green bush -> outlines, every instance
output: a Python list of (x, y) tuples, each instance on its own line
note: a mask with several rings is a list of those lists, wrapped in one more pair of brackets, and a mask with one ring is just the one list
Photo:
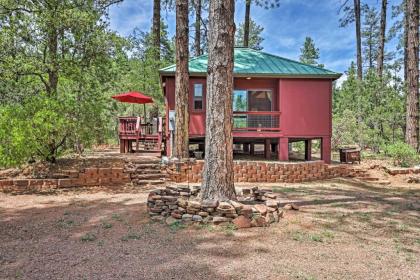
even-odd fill
[(13, 166), (21, 164), (31, 159), (42, 159), (53, 162), (64, 148), (64, 143), (72, 128), (68, 116), (65, 112), (65, 103), (41, 95), (40, 96), (27, 98), (22, 104), (17, 104), (0, 107), (0, 166), (5, 167)]
[(385, 146), (384, 150), (385, 154), (393, 159), (394, 163), (394, 165), (403, 167), (407, 167), (412, 166), (418, 162), (419, 158), (419, 157), (416, 151), (409, 145), (405, 143), (401, 142), (397, 142), (397, 143)]

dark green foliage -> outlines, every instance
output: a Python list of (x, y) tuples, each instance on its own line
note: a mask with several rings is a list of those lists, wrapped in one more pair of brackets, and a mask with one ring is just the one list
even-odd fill
[(363, 148), (371, 148), (378, 152), (383, 145), (396, 142), (404, 138), (404, 96), (401, 94), (403, 86), (399, 78), (393, 77), (389, 71), (384, 74), (382, 83), (373, 68), (368, 71), (363, 80), (359, 81), (356, 77), (355, 67), (353, 63), (347, 73), (347, 79), (339, 89), (335, 89), (333, 95), (333, 136), (332, 141), (333, 147), (337, 148), (344, 145), (357, 144)]
[(174, 48), (173, 43), (168, 38), (166, 25), (161, 23), (161, 62), (153, 58), (154, 50), (150, 34), (135, 30), (130, 38), (123, 38), (108, 29), (107, 6), (119, 1), (112, 0), (98, 1), (64, 1), (52, 0), (46, 5), (44, 1), (18, 1), (0, 0), (0, 129), (0, 166), (12, 166), (21, 164), (29, 160), (47, 160), (53, 162), (62, 152), (73, 149), (79, 153), (93, 144), (100, 144), (116, 138), (116, 117), (130, 112), (139, 113), (140, 106), (134, 106), (118, 103), (110, 99), (111, 95), (131, 90), (140, 90), (154, 98), (156, 107), (149, 106), (150, 110), (156, 112), (163, 107), (163, 102), (157, 69), (165, 65), (173, 62)]
[(319, 54), (319, 49), (315, 47), (315, 43), (311, 37), (306, 37), (305, 40), (303, 47), (299, 50), (301, 50), (301, 54), (299, 58), (300, 61), (304, 63), (320, 67), (324, 67), (324, 65), (322, 64), (318, 64)]
[[(249, 44), (249, 47), (257, 50), (261, 50), (263, 49), (262, 45), (261, 45), (264, 40), (263, 36), (262, 38), (262, 33), (264, 29), (262, 26), (258, 25), (255, 21), (251, 19), (250, 22)], [(243, 46), (244, 44), (244, 23), (240, 23), (235, 35), (235, 46)]]

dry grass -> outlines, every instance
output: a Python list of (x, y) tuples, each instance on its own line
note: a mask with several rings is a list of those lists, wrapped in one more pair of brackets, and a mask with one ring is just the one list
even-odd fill
[(271, 185), (280, 194), (282, 203), (293, 201), (301, 206), (300, 212), (288, 211), (281, 223), (267, 228), (254, 228), (247, 230), (236, 230), (230, 227), (196, 226), (185, 227), (178, 225), (170, 227), (149, 222), (145, 209), (146, 192), (112, 193), (101, 191), (95, 193), (75, 192), (47, 195), (25, 195), (15, 196), (0, 194), (0, 279), (419, 279), (420, 237), (420, 188), (414, 185), (410, 188), (384, 187), (380, 188), (351, 181), (336, 180), (316, 183)]

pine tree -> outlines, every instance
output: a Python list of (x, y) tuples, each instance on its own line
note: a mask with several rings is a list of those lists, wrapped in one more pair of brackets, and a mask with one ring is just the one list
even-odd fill
[(160, 38), (161, 25), (160, 27), (161, 21), (161, 0), (154, 0), (153, 3), (153, 21), (152, 25), (153, 41), (153, 45), (155, 49), (154, 51), (155, 53), (155, 58), (156, 60), (160, 60), (160, 42), (161, 36)]
[(367, 64), (369, 70), (375, 67), (376, 60), (377, 62), (380, 34), (380, 27), (379, 23), (380, 21), (379, 16), (377, 11), (375, 7), (370, 7), (364, 4), (363, 9), (364, 18), (362, 32), (362, 42), (364, 59)]
[[(263, 49), (262, 45), (261, 45), (264, 40), (262, 36), (262, 31), (263, 33), (264, 28), (251, 19), (250, 22), (250, 30), (248, 47), (258, 50), (262, 50)], [(243, 40), (244, 38), (244, 31), (245, 27), (244, 23), (241, 23), (238, 28), (235, 35), (235, 46), (243, 46), (245, 45)]]
[(408, 21), (408, 31), (407, 38), (408, 36), (407, 53), (407, 78), (406, 82), (407, 86), (406, 117), (406, 143), (413, 147), (414, 149), (418, 150), (419, 132), (419, 0), (407, 0), (407, 8), (406, 12)]
[(189, 39), (188, 26), (188, 0), (176, 0), (176, 63), (175, 86), (175, 114), (176, 118), (175, 131), (175, 149), (174, 153), (177, 158), (189, 158), (189, 116), (188, 107), (189, 85), (189, 73), (188, 69), (189, 51), (188, 37)]
[(207, 88), (206, 126), (205, 159), (201, 197), (204, 200), (211, 199), (222, 200), (222, 201), (236, 198), (233, 173), (233, 147), (232, 124), (232, 105), (233, 83), (233, 56), (235, 24), (234, 23), (234, 0), (212, 0), (210, 4), (209, 17), (210, 21), (209, 28), (209, 44)]
[(381, 10), (381, 14), (379, 38), (378, 54), (377, 59), (377, 72), (379, 77), (382, 77), (383, 73), (384, 57), (385, 44), (386, 38), (385, 34), (386, 30), (386, 26), (387, 6), (387, 0), (382, 0)]
[(311, 37), (306, 37), (305, 40), (303, 47), (300, 49), (301, 53), (299, 60), (304, 63), (320, 67), (324, 67), (323, 66), (322, 64), (318, 64), (319, 54), (319, 49), (315, 47), (315, 43)]

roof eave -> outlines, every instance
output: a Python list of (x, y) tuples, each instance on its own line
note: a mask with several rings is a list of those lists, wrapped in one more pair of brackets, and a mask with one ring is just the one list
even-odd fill
[[(268, 74), (260, 73), (262, 74), (250, 73), (234, 73), (234, 77), (248, 77), (269, 78), (314, 78), (327, 79), (331, 79), (335, 80), (341, 77), (342, 75), (341, 73), (323, 74), (315, 74), (317, 75), (311, 74), (295, 74), (297, 75), (289, 74)], [(200, 77), (207, 76), (207, 73), (203, 72), (190, 72), (189, 75), (192, 76), (198, 76)], [(175, 72), (170, 71), (172, 72), (159, 71), (160, 75), (163, 76), (174, 76)]]

